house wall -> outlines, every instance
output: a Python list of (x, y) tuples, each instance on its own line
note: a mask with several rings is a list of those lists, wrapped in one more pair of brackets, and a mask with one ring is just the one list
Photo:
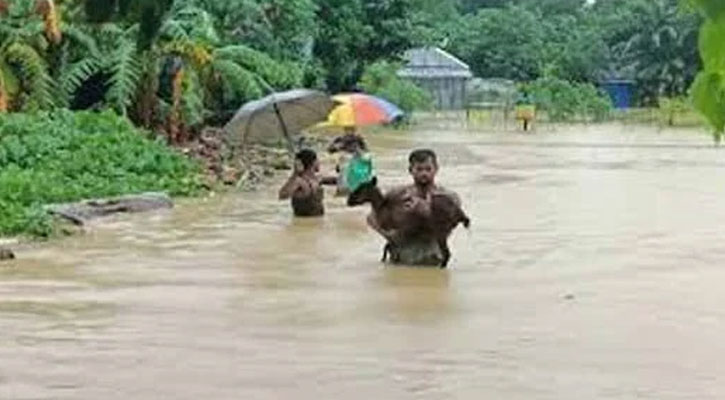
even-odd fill
[(442, 77), (438, 78), (418, 78), (412, 79), (416, 84), (431, 94), (433, 101), (433, 105), (436, 109), (443, 110), (460, 110), (465, 108), (465, 104), (466, 92), (465, 94), (466, 79), (457, 77)]

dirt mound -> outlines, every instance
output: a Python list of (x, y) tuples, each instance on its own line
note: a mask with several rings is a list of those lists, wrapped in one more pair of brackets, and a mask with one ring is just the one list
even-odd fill
[[(181, 147), (183, 153), (202, 162), (205, 173), (205, 184), (207, 188), (211, 189), (220, 185), (241, 187), (247, 189), (253, 189), (265, 179), (274, 175), (276, 171), (292, 169), (292, 161), (288, 151), (285, 147), (279, 147), (256, 144), (247, 146), (243, 149), (236, 148), (227, 141), (225, 130), (217, 128), (205, 128), (197, 138)], [(296, 141), (297, 147), (323, 148), (327, 141), (323, 139), (306, 136), (297, 136)]]

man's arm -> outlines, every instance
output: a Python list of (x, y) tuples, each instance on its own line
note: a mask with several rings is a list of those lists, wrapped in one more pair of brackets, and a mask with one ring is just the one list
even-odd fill
[(338, 177), (332, 176), (328, 176), (326, 177), (322, 177), (320, 181), (320, 182), (322, 185), (326, 185), (333, 186), (338, 184)]
[(293, 174), (294, 175), (290, 176), (283, 186), (280, 188), (278, 196), (279, 200), (285, 200), (291, 198), (300, 187), (299, 181), (297, 175)]

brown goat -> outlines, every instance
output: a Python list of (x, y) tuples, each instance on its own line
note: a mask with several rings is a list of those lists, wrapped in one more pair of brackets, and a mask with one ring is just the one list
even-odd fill
[[(446, 268), (451, 257), (451, 253), (448, 243), (448, 239), (453, 230), (461, 223), (465, 228), (470, 228), (470, 219), (456, 202), (447, 194), (438, 193), (431, 196), (430, 215), (423, 215), (406, 209), (401, 198), (384, 195), (377, 185), (377, 178), (373, 179), (357, 188), (348, 198), (348, 206), (355, 206), (370, 203), (374, 214), (381, 228), (385, 230), (395, 229), (399, 231), (402, 237), (424, 234), (434, 236), (443, 256), (440, 267)], [(393, 243), (388, 242), (385, 246), (383, 252), (383, 261), (385, 261)]]

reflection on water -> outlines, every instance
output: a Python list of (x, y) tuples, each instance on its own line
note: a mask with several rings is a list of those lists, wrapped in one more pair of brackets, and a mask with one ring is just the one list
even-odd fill
[(451, 287), (450, 270), (443, 270), (431, 268), (390, 268), (382, 270), (383, 284), (379, 291), (383, 293), (383, 299), (373, 311), (378, 314), (392, 313), (394, 317), (407, 322), (444, 320), (455, 311), (455, 288)]
[(19, 250), (19, 259), (0, 268), (0, 399), (320, 399), (478, 399), (485, 396), (504, 399), (721, 399), (724, 394), (721, 342), (725, 319), (723, 290), (725, 243), (719, 239), (725, 218), (722, 152), (709, 146), (709, 138), (686, 132), (661, 132), (615, 126), (574, 127), (532, 135), (479, 133), (455, 130), (453, 123), (446, 128), (371, 135), (383, 184), (406, 183), (406, 155), (411, 147), (430, 146), (440, 153), (442, 184), (459, 192), (473, 221), (472, 232), (457, 231), (450, 240), (454, 255), (450, 269), (386, 268), (379, 263), (383, 242), (364, 225), (365, 209), (346, 209), (344, 200), (328, 194), (325, 219), (292, 220), (288, 202), (276, 202), (274, 186), (258, 192), (184, 201), (169, 212), (102, 221), (86, 235)]

